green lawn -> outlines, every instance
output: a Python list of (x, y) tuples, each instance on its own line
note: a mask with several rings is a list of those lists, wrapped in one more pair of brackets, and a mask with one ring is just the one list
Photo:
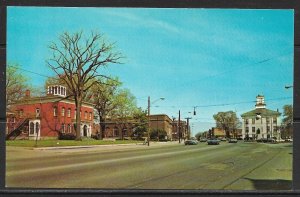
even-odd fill
[(114, 141), (104, 140), (84, 139), (82, 141), (68, 140), (41, 140), (37, 141), (37, 145), (35, 140), (12, 140), (6, 141), (6, 145), (9, 146), (29, 147), (46, 147), (65, 146), (78, 146), (95, 145), (99, 145), (118, 144), (125, 144), (136, 143), (140, 143), (143, 141), (129, 140), (118, 140)]

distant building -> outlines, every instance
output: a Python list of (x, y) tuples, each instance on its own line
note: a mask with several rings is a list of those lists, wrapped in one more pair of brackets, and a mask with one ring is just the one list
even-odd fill
[[(119, 139), (135, 137), (133, 135), (135, 128), (141, 124), (141, 123), (134, 119), (130, 118), (126, 118), (122, 120), (121, 119), (107, 118), (106, 120), (105, 127), (105, 131), (103, 134), (103, 138), (106, 139)], [(150, 130), (161, 130), (166, 131), (167, 135), (166, 136), (168, 140), (172, 140), (172, 121), (167, 115), (163, 114), (153, 114), (155, 115), (150, 115)], [(98, 123), (97, 125), (95, 125), (96, 130), (100, 130), (99, 125)], [(145, 126), (148, 127), (148, 121)]]
[(150, 115), (150, 129), (153, 130), (157, 130), (159, 129), (165, 131), (167, 134), (167, 136), (166, 136), (168, 140), (172, 140), (173, 136), (172, 135), (172, 119), (171, 119), (165, 114), (157, 114), (155, 115)]
[(186, 121), (182, 121), (181, 119), (180, 124), (181, 125), (177, 124), (180, 122), (177, 120), (173, 120), (172, 125), (172, 140), (179, 140), (179, 136), (182, 139), (186, 139), (188, 135), (187, 130), (187, 123)]
[(279, 118), (281, 114), (277, 111), (270, 110), (266, 108), (265, 100), (263, 95), (258, 95), (256, 98), (256, 102), (255, 109), (251, 111), (245, 113), (241, 115), (242, 119), (243, 119), (242, 124), (242, 137), (245, 139), (254, 140), (264, 138), (274, 138), (279, 139), (280, 137), (280, 118)]
[(218, 128), (212, 127), (212, 129), (209, 129), (207, 136), (208, 134), (208, 138), (215, 138), (213, 137), (218, 138), (222, 138), (226, 137), (226, 133), (225, 130)]
[[(47, 87), (47, 95), (39, 97), (31, 97), (29, 89), (26, 92), (24, 98), (10, 106), (10, 111), (8, 115), (6, 133), (8, 138), (12, 139), (16, 138), (31, 139), (50, 138), (57, 137), (59, 133), (76, 133), (76, 108), (74, 100), (66, 97), (67, 92), (65, 87), (57, 85)], [(93, 129), (93, 105), (89, 103), (83, 102), (80, 113), (81, 119), (80, 130), (82, 136), (90, 137)]]

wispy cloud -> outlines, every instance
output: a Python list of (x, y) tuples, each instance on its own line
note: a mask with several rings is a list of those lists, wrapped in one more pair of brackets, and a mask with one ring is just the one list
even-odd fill
[[(177, 34), (181, 32), (180, 31), (179, 28), (171, 24), (164, 21), (147, 17), (144, 17), (140, 15), (136, 15), (136, 14), (123, 11), (107, 11), (107, 15), (118, 17), (120, 18), (119, 23), (124, 25), (125, 23), (128, 24), (135, 26), (139, 25), (145, 27), (149, 28), (162, 30), (168, 33), (173, 33)], [(125, 22), (124, 20), (125, 18)]]

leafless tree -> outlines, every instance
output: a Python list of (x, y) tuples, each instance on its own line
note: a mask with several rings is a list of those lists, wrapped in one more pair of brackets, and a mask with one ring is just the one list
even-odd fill
[[(49, 49), (53, 52), (52, 57), (47, 62), (48, 66), (58, 75), (58, 77), (63, 79), (67, 85), (74, 98), (77, 112), (80, 112), (81, 106), (86, 92), (97, 82), (96, 77), (106, 77), (99, 72), (99, 68), (106, 66), (109, 64), (120, 63), (122, 56), (120, 53), (115, 51), (114, 43), (108, 43), (101, 34), (92, 32), (89, 37), (84, 37), (82, 32), (78, 32), (73, 34), (66, 32), (59, 37), (59, 42), (54, 42), (50, 44)], [(80, 129), (80, 113), (76, 113), (76, 140), (81, 140)]]

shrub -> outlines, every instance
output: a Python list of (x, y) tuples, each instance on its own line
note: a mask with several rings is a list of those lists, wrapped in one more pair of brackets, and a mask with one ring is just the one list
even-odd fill
[(91, 137), (92, 138), (98, 140), (100, 139), (100, 135), (96, 134), (97, 135), (92, 134)]
[(75, 140), (76, 136), (74, 134), (68, 133), (59, 133), (58, 139), (61, 140)]

